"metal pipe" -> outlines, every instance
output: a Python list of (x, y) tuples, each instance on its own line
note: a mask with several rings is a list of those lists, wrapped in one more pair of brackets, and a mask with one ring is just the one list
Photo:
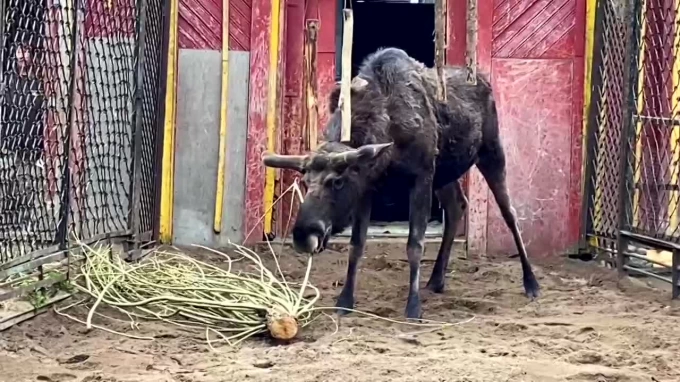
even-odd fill
[(617, 224), (620, 231), (618, 237), (617, 247), (619, 251), (617, 258), (617, 267), (620, 277), (625, 276), (626, 260), (622, 250), (627, 247), (629, 238), (622, 233), (630, 223), (627, 213), (627, 208), (632, 199), (629, 194), (629, 183), (633, 179), (632, 169), (628, 167), (630, 152), (629, 145), (631, 132), (635, 133), (632, 124), (632, 117), (635, 107), (635, 91), (632, 87), (637, 87), (638, 49), (637, 29), (639, 26), (637, 22), (639, 7), (636, 6), (639, 1), (633, 0), (628, 0), (625, 9), (625, 20), (629, 20), (626, 33), (623, 88), (624, 89), (623, 106), (621, 113), (622, 127), (619, 151), (620, 156), (619, 163), (620, 178), (618, 188), (619, 193), (617, 207), (619, 215)]
[(663, 281), (668, 283), (672, 283), (672, 280), (670, 278), (662, 276), (659, 275), (640, 268), (633, 267), (629, 265), (623, 265), (623, 269), (624, 269), (630, 272), (634, 272)]
[(229, 161), (227, 146), (228, 130), (228, 107), (229, 67), (229, 36), (230, 32), (229, 11), (230, 4), (228, 0), (222, 0), (223, 9), (222, 16), (222, 57), (220, 119), (218, 161), (217, 182), (215, 202), (214, 224), (213, 228), (215, 233), (221, 233), (223, 212), (225, 181), (225, 168)]

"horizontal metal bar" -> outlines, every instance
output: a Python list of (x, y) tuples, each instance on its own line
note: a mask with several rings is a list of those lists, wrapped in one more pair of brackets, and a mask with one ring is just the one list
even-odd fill
[(634, 254), (627, 252), (623, 251), (624, 256), (640, 259), (649, 262), (663, 267), (668, 272), (669, 272), (673, 269), (667, 265), (642, 255)]
[(6, 270), (0, 271), (0, 280), (3, 280), (11, 276), (22, 272), (29, 271), (33, 270), (41, 265), (47, 264), (47, 263), (60, 261), (67, 258), (69, 256), (69, 252), (62, 251), (51, 255), (45, 256), (41, 258), (25, 263), (19, 265), (12, 268)]
[(676, 191), (680, 190), (680, 185), (676, 184), (655, 183), (647, 182), (639, 182), (635, 184), (635, 189), (644, 191), (645, 188), (649, 189), (653, 189), (665, 191)]
[(48, 287), (58, 283), (67, 279), (66, 274), (59, 274), (58, 276), (52, 277), (47, 278), (36, 282), (36, 283), (29, 285), (16, 288), (6, 293), (0, 294), (0, 301), (5, 301), (14, 298), (23, 296), (39, 288), (44, 287)]
[(616, 238), (614, 237), (609, 237), (601, 234), (595, 233), (587, 233), (586, 236), (588, 238), (593, 238), (601, 240), (604, 240), (612, 242), (612, 243), (616, 241)]
[[(68, 250), (62, 250), (58, 244), (47, 248), (32, 252), (12, 260), (4, 264), (0, 264), (0, 270), (3, 270), (15, 267), (24, 263), (30, 261), (49, 255), (53, 254), (56, 252), (64, 252)], [(99, 241), (122, 237), (131, 236), (132, 232), (131, 230), (127, 230), (123, 231), (118, 231), (104, 234), (96, 235), (81, 242), (86, 245), (90, 245)], [(0, 276), (0, 280), (4, 277)]]
[(652, 272), (647, 271), (639, 268), (628, 266), (630, 265), (624, 265), (624, 269), (625, 269), (631, 272), (635, 272), (641, 274), (666, 282), (672, 285), (672, 281), (671, 279), (667, 277), (661, 276)]
[(71, 294), (62, 294), (64, 295), (59, 295), (47, 301), (44, 305), (37, 309), (32, 309), (28, 311), (22, 312), (12, 316), (6, 318), (0, 321), (0, 332), (1, 332), (15, 325), (32, 318), (47, 311), (51, 306), (57, 303), (67, 299), (71, 297)]
[(36, 251), (30, 253), (19, 257), (0, 265), (0, 270), (12, 268), (26, 262), (40, 258), (58, 252), (65, 252), (65, 250), (61, 250), (60, 245), (55, 245)]
[(673, 126), (680, 126), (680, 120), (673, 118), (661, 117), (657, 117), (642, 115), (634, 115), (633, 118), (636, 122), (656, 122), (663, 123), (668, 125), (669, 124)]
[(641, 243), (653, 247), (663, 249), (670, 251), (680, 250), (680, 244), (678, 244), (671, 242), (648, 236), (634, 233), (629, 231), (621, 230), (619, 234), (635, 242)]

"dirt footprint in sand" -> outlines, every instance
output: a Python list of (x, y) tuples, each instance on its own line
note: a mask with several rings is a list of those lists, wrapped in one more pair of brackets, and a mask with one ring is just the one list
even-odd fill
[(76, 380), (78, 377), (75, 375), (67, 373), (51, 373), (53, 374), (45, 375), (39, 375), (36, 379), (37, 381), (48, 382), (66, 382)]

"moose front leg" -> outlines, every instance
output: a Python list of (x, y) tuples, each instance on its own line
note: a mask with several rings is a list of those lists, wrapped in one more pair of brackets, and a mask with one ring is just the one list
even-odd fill
[(371, 206), (371, 195), (365, 195), (359, 204), (354, 214), (354, 222), (350, 242), (351, 246), (349, 256), (347, 272), (345, 283), (336, 303), (337, 310), (337, 314), (342, 315), (349, 313), (348, 309), (354, 309), (355, 303), (355, 290), (357, 270), (360, 260), (363, 255), (367, 236), (368, 227), (370, 222)]
[(421, 305), (419, 295), (420, 269), (420, 264), (424, 249), (424, 239), (431, 208), (432, 190), (432, 174), (417, 176), (410, 194), (409, 233), (407, 244), (407, 255), (410, 269), (409, 286), (409, 292), (406, 310), (406, 318), (417, 319), (421, 318)]

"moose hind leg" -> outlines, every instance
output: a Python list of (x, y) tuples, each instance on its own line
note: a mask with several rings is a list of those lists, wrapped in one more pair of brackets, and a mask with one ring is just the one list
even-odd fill
[(444, 210), (445, 216), (444, 229), (442, 241), (431, 276), (427, 284), (427, 288), (436, 293), (443, 293), (445, 286), (445, 277), (452, 247), (453, 245), (458, 224), (466, 209), (468, 201), (458, 180), (457, 180), (436, 191), (437, 196)]
[(531, 267), (523, 240), (521, 236), (517, 222), (516, 213), (512, 206), (506, 182), (505, 155), (499, 141), (494, 149), (480, 153), (480, 159), (477, 165), (484, 177), (499, 207), (501, 214), (513, 237), (518, 251), (523, 273), (523, 283), (526, 295), (532, 300), (538, 297), (540, 287)]

